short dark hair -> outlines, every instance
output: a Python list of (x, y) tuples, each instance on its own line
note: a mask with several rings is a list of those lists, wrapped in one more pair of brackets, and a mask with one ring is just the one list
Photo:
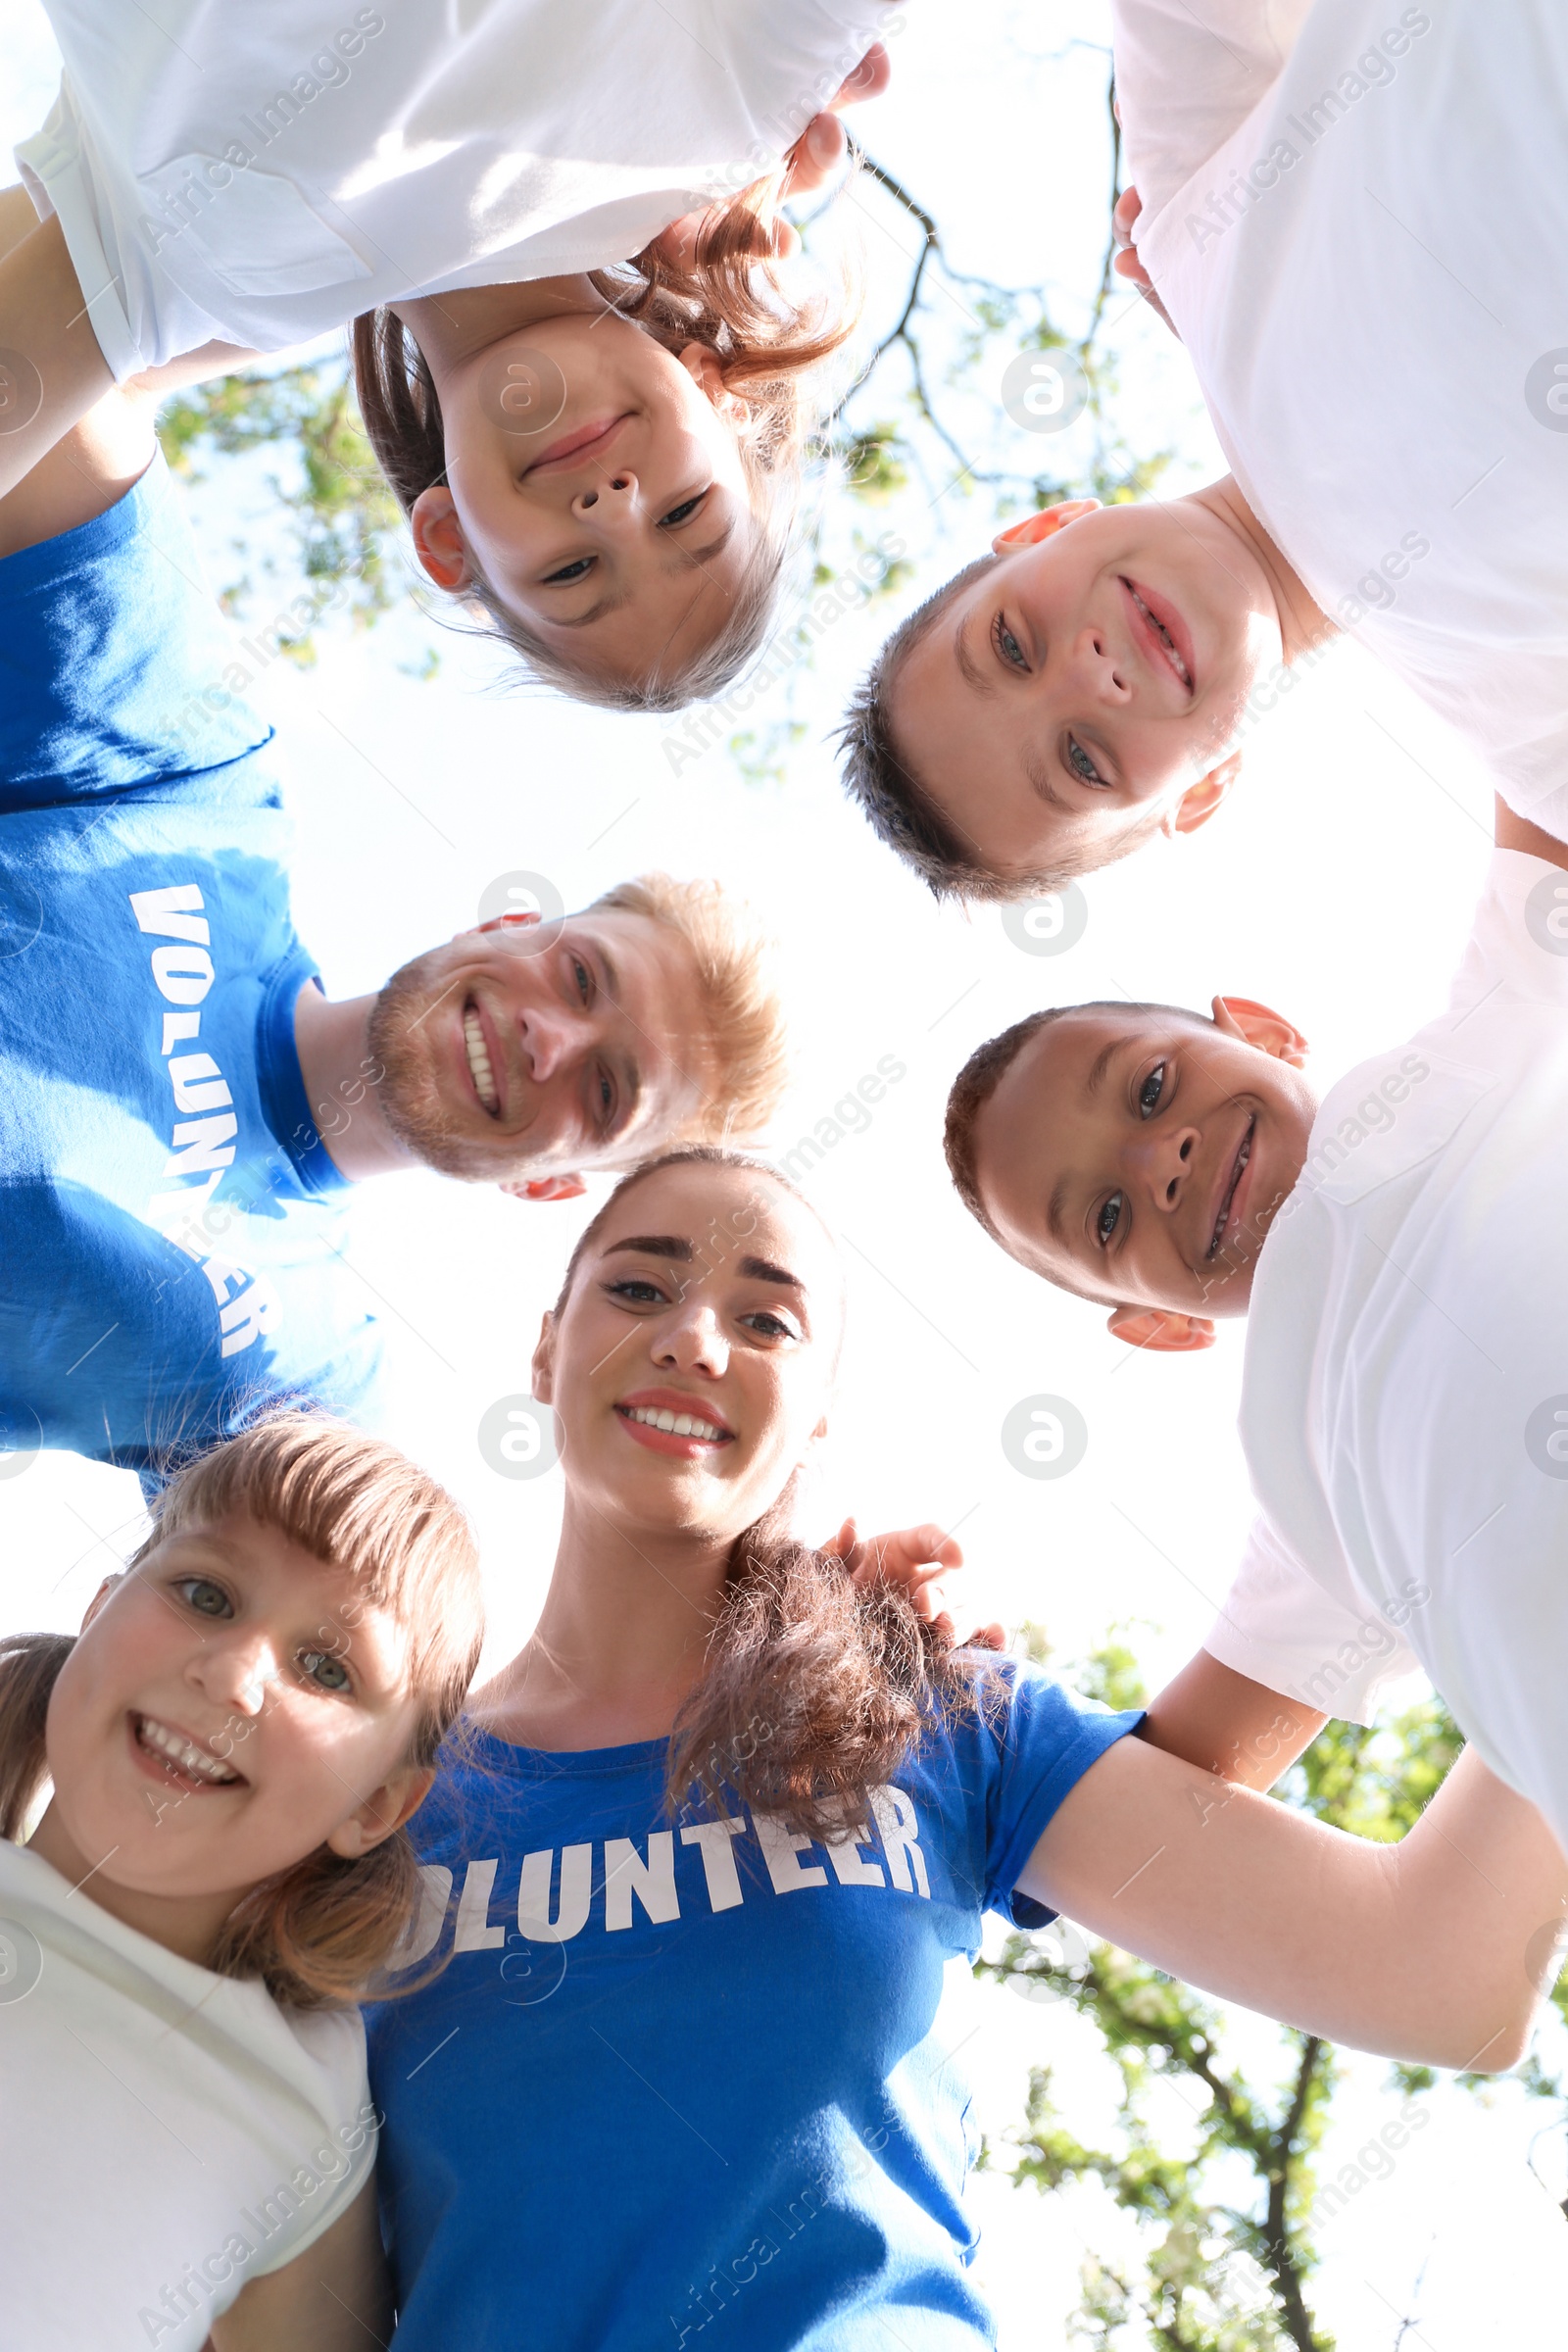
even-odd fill
[(943, 1146), (953, 1184), (964, 1205), (994, 1240), (1005, 1247), (984, 1203), (977, 1175), (975, 1134), (979, 1115), (1020, 1053), (1042, 1029), (1070, 1014), (1102, 1011), (1149, 1015), (1166, 1015), (1211, 1025), (1210, 1017), (1188, 1008), (1161, 1004), (1114, 1000), (1102, 1000), (1043, 1008), (1026, 1016), (977, 1048), (954, 1080), (948, 1100)]
[(891, 703), (901, 673), (956, 597), (1002, 559), (990, 552), (961, 569), (915, 609), (891, 635), (853, 697), (836, 741), (845, 755), (844, 784), (878, 835), (925, 882), (938, 902), (1012, 902), (1060, 892), (1070, 880), (1128, 855), (1157, 830), (1163, 810), (1160, 803), (1135, 816), (1109, 846), (1062, 853), (1047, 867), (1001, 871), (983, 862), (974, 841), (936, 804), (895, 738)]

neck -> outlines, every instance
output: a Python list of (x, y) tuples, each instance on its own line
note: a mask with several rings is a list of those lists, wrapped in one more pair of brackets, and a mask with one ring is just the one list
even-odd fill
[(248, 1889), (241, 1887), (209, 1894), (171, 1897), (125, 1887), (116, 1883), (79, 1850), (61, 1818), (58, 1802), (51, 1800), (28, 1846), (101, 1909), (170, 1951), (205, 1967), (209, 1965), (224, 1923)]
[(1341, 634), (1339, 626), (1321, 610), (1272, 536), (1268, 533), (1229, 474), (1192, 494), (1195, 501), (1241, 539), (1264, 572), (1272, 596), (1280, 633), (1284, 661), (1288, 665)]
[(701, 1675), (733, 1546), (732, 1541), (684, 1532), (622, 1531), (568, 1489), (561, 1541), (548, 1593), (535, 1631), (518, 1656), (476, 1695), (472, 1712), (485, 1729), (517, 1744), (571, 1751), (663, 1738)]
[(585, 274), (444, 292), (437, 296), (396, 303), (390, 307), (412, 334), (427, 364), (439, 391), (445, 378), (456, 368), (495, 343), (532, 325), (571, 313), (602, 313), (609, 308)]
[(368, 1052), (368, 1023), (376, 998), (372, 995), (335, 1003), (326, 999), (318, 984), (310, 983), (300, 992), (295, 1010), (295, 1041), (306, 1097), (318, 1131), (340, 1174), (353, 1180), (409, 1169), (421, 1163), (387, 1124), (378, 1088), (368, 1080), (367, 1070), (374, 1066)]

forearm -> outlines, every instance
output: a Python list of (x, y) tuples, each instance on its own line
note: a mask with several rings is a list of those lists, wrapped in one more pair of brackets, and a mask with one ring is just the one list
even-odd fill
[(50, 218), (9, 248), (0, 262), (0, 495), (12, 491), (112, 387), (113, 378), (97, 343), (58, 218)]
[(1496, 2069), (1513, 2064), (1527, 2042), (1537, 1996), (1524, 1957), (1568, 1898), (1568, 1869), (1539, 1815), (1467, 1755), (1403, 1844), (1390, 1848), (1345, 1835), (1244, 1788), (1217, 1788), (1213, 1777), (1129, 1739), (1100, 1758), (1057, 1811), (1019, 1884), (1095, 1933), (1200, 1987), (1331, 2038), (1391, 2056), (1445, 2066)]
[(1237, 1672), (1200, 1649), (1151, 1703), (1139, 1736), (1156, 1747), (1234, 1784), (1263, 1789), (1277, 1782), (1322, 1729), (1328, 1718)]

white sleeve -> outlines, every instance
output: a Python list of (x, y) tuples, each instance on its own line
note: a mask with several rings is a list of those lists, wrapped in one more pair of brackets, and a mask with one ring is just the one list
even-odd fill
[(1204, 1645), (1207, 1653), (1239, 1673), (1325, 1714), (1362, 1724), (1372, 1722), (1384, 1688), (1420, 1669), (1418, 1659), (1388, 1621), (1371, 1605), (1361, 1617), (1320, 1586), (1265, 1518), (1259, 1517), (1250, 1533), (1242, 1566)]
[(1126, 158), (1125, 179), (1141, 192), (1145, 220), (1150, 222), (1241, 124), (1280, 75), (1313, 0), (1112, 0), (1115, 83)]
[(362, 2191), (374, 2167), (377, 2147), (377, 2118), (368, 2083), (366, 2036), (362, 2014), (356, 2009), (285, 2013), (290, 2033), (303, 2051), (321, 2132), (315, 2148), (301, 2152), (301, 2162), (287, 2183), (297, 2193), (298, 2213), (274, 2249), (261, 2248), (248, 2274), (256, 2278), (285, 2268), (341, 2218)]

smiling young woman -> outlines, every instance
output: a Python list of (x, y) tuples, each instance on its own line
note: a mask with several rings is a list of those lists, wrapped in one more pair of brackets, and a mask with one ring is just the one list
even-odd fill
[[(761, 1162), (702, 1149), (657, 1160), (624, 1181), (583, 1234), (534, 1354), (534, 1394), (554, 1407), (565, 1485), (560, 1552), (535, 1634), (474, 1699), (465, 1736), (419, 1818), (427, 1908), (404, 1960), (442, 1972), (369, 2019), (373, 2090), (383, 2113), (381, 2195), (405, 2348), (515, 2344), (518, 2312), (551, 2352), (629, 2352), (664, 2335), (685, 2346), (738, 2301), (731, 2338), (758, 2352), (820, 2343), (869, 2352), (921, 2318), (921, 2342), (979, 2346), (995, 2336), (969, 2270), (967, 2089), (940, 2024), (944, 1973), (977, 1950), (985, 1909), (1035, 1927), (1058, 1910), (1217, 1992), (1365, 2046), (1443, 2063), (1508, 2065), (1523, 2047), (1534, 2003), (1523, 1943), (1563, 1894), (1563, 1860), (1534, 1811), (1467, 1758), (1396, 1854), (1328, 1831), (1245, 1789), (1229, 1791), (1018, 1661), (952, 1647), (899, 1596), (791, 1537), (791, 1497), (831, 1423), (845, 1300), (834, 1241), (802, 1196)], [(1462, 1855), (1489, 1846), (1485, 1917)]]

